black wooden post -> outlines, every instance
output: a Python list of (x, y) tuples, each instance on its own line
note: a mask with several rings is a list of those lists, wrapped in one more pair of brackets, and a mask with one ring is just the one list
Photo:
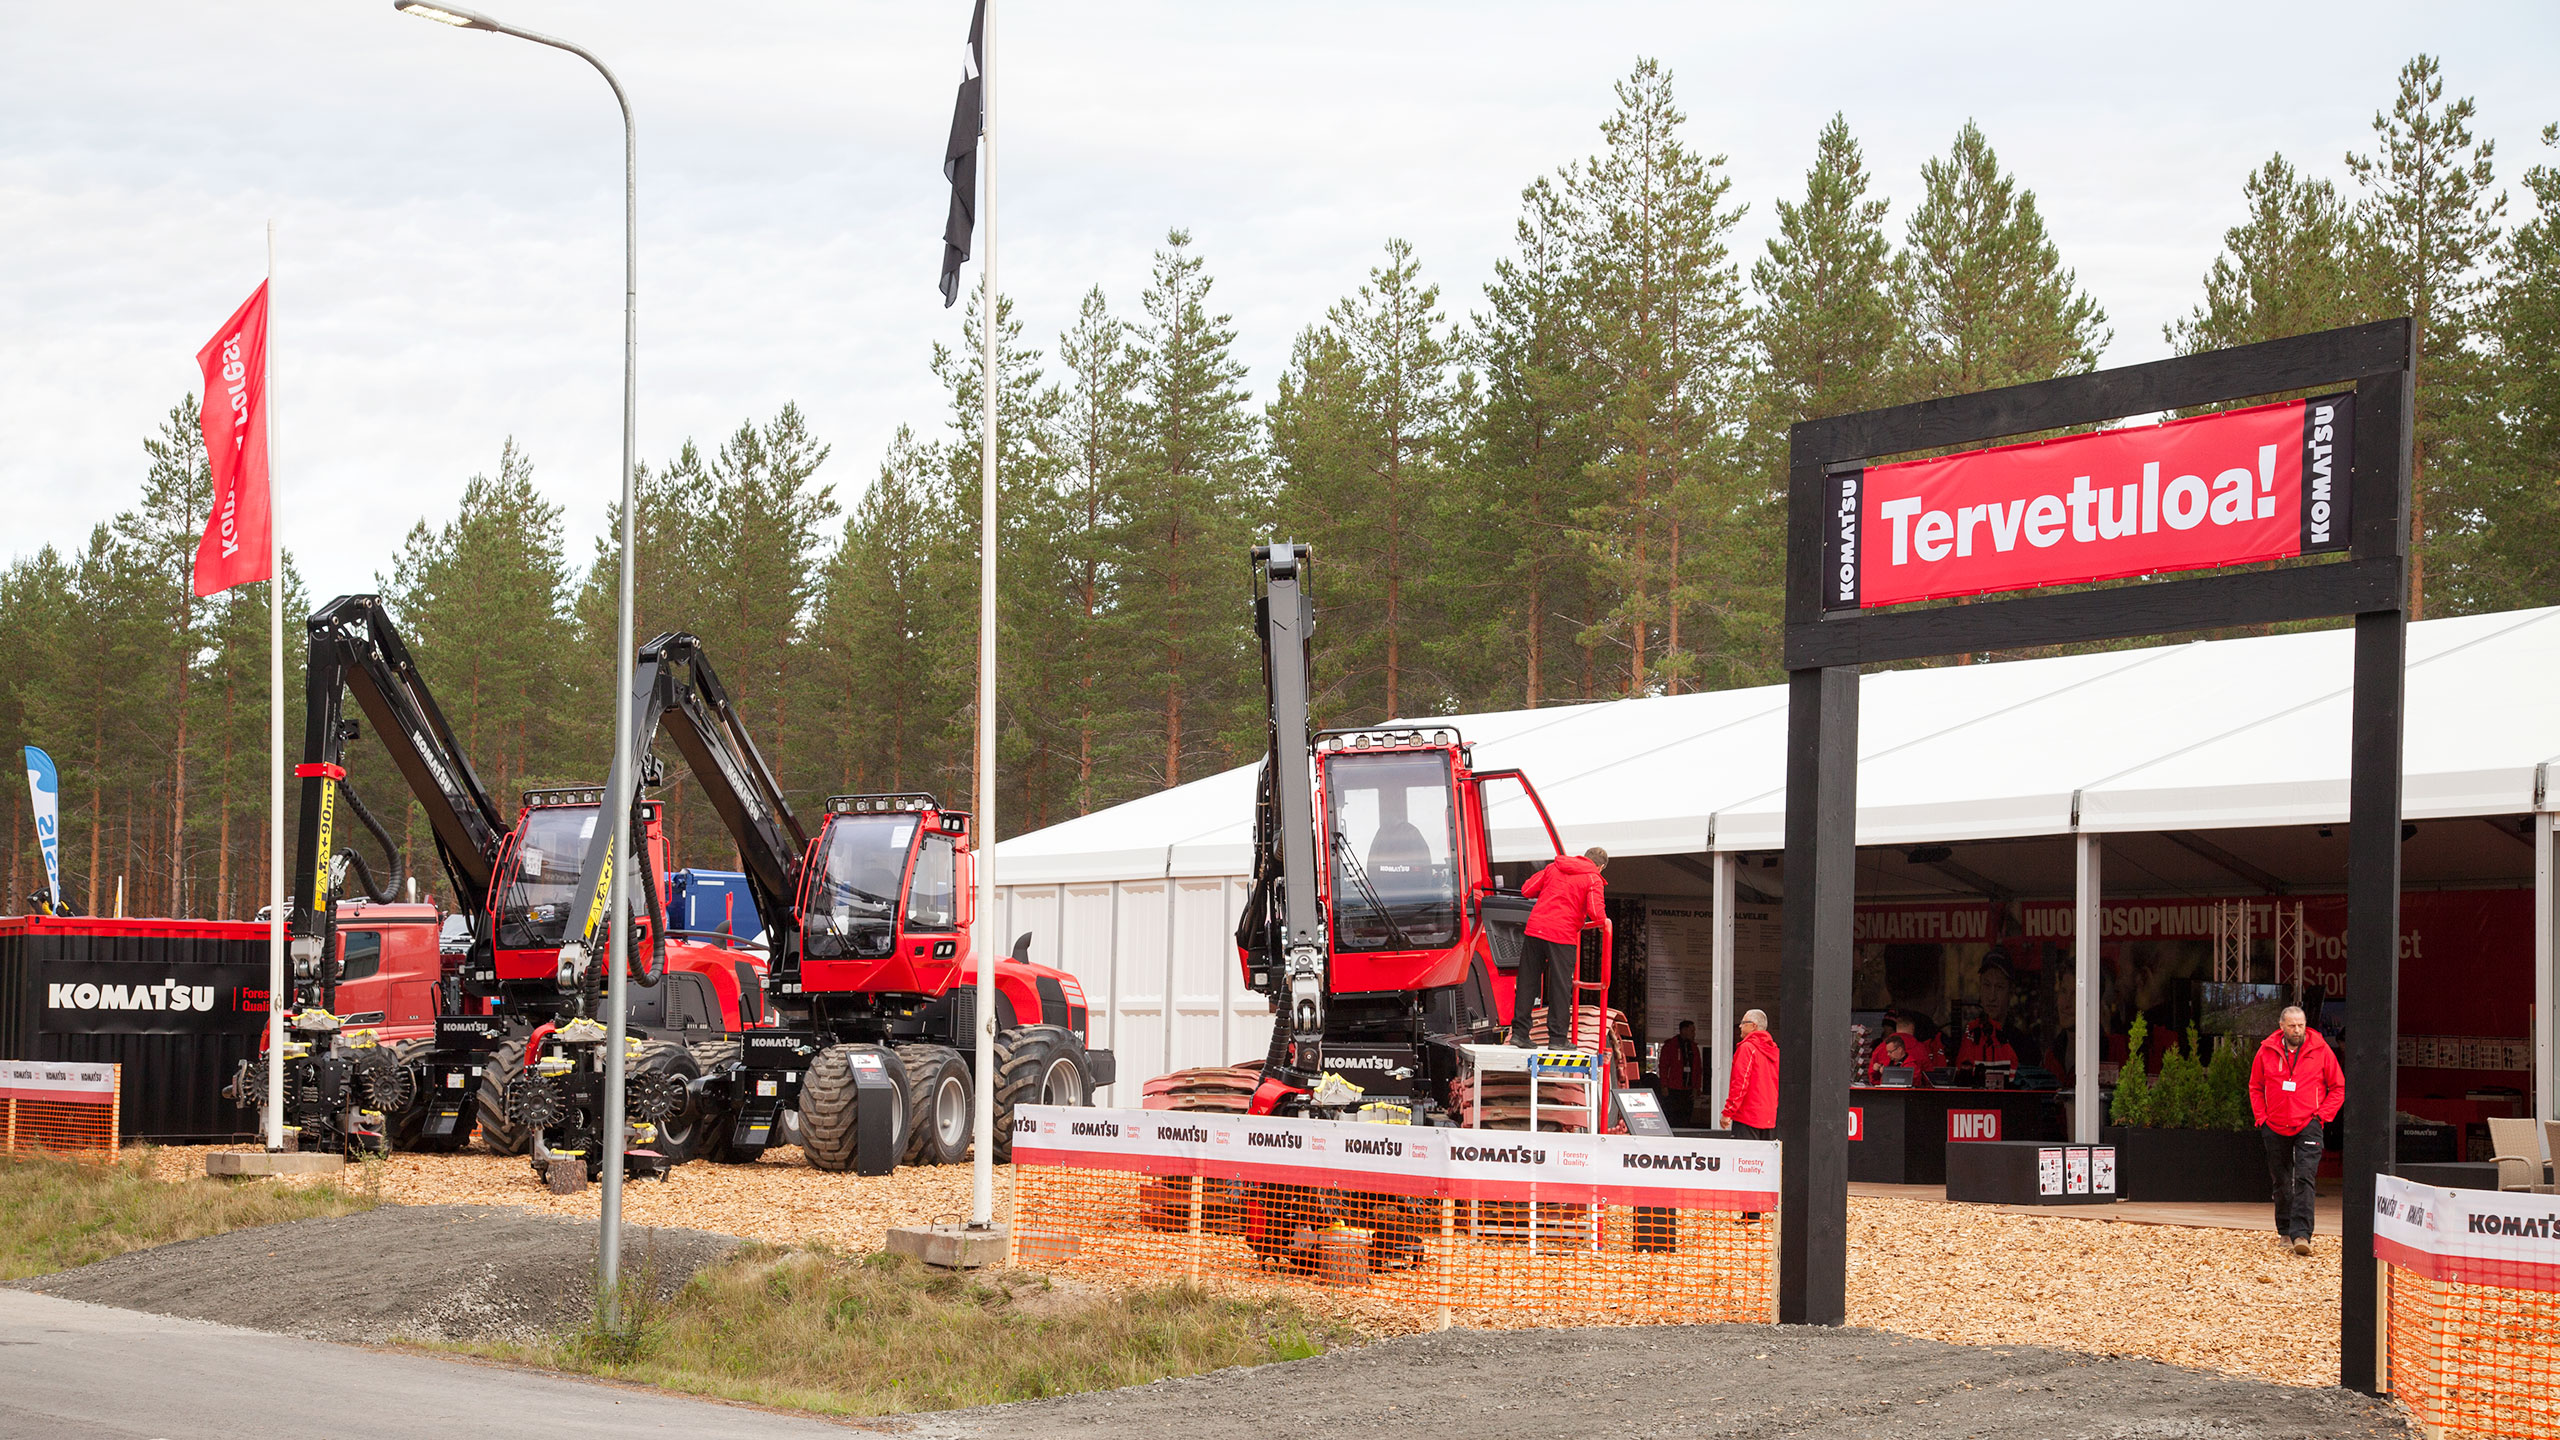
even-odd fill
[[(2341, 1385), (2373, 1394), (2380, 1378), (2378, 1277), (2373, 1259), (2375, 1177), (2395, 1169), (2405, 641), (2405, 610), (2397, 606), (2355, 617), (2348, 858), (2346, 1103), (2342, 1218)], [(2408, 459), (2414, 431), (2413, 394), (2404, 372), (2368, 379), (2359, 386), (2358, 451), (2355, 473), (2355, 549), (2359, 556), (2404, 557)]]
[(1854, 666), (1791, 672), (1782, 944), (1789, 963), (1775, 1026), (1781, 1053), (1778, 1126), (1782, 1149), (1781, 1187), (1780, 1318), (1785, 1323), (1836, 1325), (1845, 1322), (1847, 1104), (1852, 1056), (1847, 1020), (1852, 998), (1859, 673)]

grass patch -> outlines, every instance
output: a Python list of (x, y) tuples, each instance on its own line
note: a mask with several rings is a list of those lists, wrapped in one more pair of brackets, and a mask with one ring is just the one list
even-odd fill
[(111, 1164), (37, 1158), (0, 1158), (0, 1246), (0, 1282), (73, 1268), (135, 1250), (254, 1226), (368, 1210), (379, 1199), (328, 1183), (292, 1187), (273, 1181), (231, 1181), (198, 1178), (169, 1183), (152, 1177), (150, 1150), (135, 1146)]
[(623, 1334), (596, 1327), (534, 1343), (483, 1343), (452, 1347), (494, 1358), (651, 1384), (731, 1400), (850, 1416), (930, 1411), (1113, 1388), (1233, 1366), (1303, 1358), (1358, 1338), (1355, 1333), (1305, 1313), (1283, 1298), (1241, 1301), (1174, 1284), (1131, 1294), (1060, 1288), (1029, 1272), (952, 1273), (883, 1252), (851, 1257), (820, 1248), (749, 1247), (696, 1275), (672, 1299), (652, 1305), (647, 1283), (630, 1288)]

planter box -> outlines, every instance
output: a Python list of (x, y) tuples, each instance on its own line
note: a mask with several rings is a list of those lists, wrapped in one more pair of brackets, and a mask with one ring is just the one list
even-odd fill
[(2131, 1201), (2272, 1203), (2263, 1145), (2255, 1131), (2196, 1130), (2107, 1127), (2102, 1132), (2102, 1142), (2117, 1147), (2119, 1186), (2122, 1198)]

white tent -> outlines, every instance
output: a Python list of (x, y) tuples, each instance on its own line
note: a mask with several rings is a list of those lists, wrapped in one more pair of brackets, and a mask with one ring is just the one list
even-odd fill
[[(1882, 672), (1862, 680), (1858, 842), (1901, 846), (2014, 838), (2344, 823), (2347, 809), (2351, 632), (2340, 629), (2029, 660)], [(1231, 938), (1249, 864), (1253, 769), (1246, 766), (1004, 842), (996, 852), (1005, 933), (1032, 933), (1034, 958), (1076, 973), (1092, 1000), (1098, 1034), (1130, 1079), (1260, 1054), (1271, 1024), (1264, 999), (1241, 986)], [(1713, 858), (1783, 846), (1786, 690), (1774, 687), (1440, 718), (1474, 743), (1477, 767), (1525, 770), (1572, 848), (1601, 844), (1614, 855)], [(2560, 608), (2426, 621), (2409, 628), (2403, 791), (2410, 820), (2540, 813), (2547, 767), (2560, 756)], [(1498, 858), (1544, 856), (1546, 839), (1523, 801), (1505, 797), (1491, 811)], [(2548, 821), (2534, 827), (2539, 883), (2549, 889), (2551, 835)]]

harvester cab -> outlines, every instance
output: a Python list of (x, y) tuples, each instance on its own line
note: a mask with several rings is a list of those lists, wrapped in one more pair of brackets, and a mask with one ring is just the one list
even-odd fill
[[(1471, 744), (1452, 725), (1423, 722), (1312, 732), (1309, 705), (1314, 610), (1306, 548), (1277, 542), (1253, 549), (1255, 617), (1263, 648), (1270, 742), (1259, 780), (1255, 824), (1256, 870), (1236, 937), (1245, 983), (1272, 998), (1276, 1028), (1262, 1066), (1186, 1071), (1150, 1084), (1151, 1105), (1446, 1125), (1486, 1119), (1472, 1110), (1482, 1089), (1469, 1068), (1506, 1040), (1528, 902), (1498, 882), (1487, 806), (1515, 795), (1555, 858), (1562, 843), (1533, 786), (1517, 769), (1477, 769)], [(1603, 925), (1595, 980), (1587, 961), (1576, 970), (1571, 1019), (1556, 1016), (1546, 1042), (1554, 1048), (1615, 1049), (1606, 1003), (1611, 947)]]
[[(497, 815), (377, 596), (342, 596), (309, 617), (305, 731), (289, 932), (285, 1054), (246, 1063), (227, 1091), (244, 1107), (263, 1105), (270, 1060), (285, 1066), (286, 1126), (305, 1148), (334, 1151), (459, 1147), (470, 1128), (430, 1135), (430, 1062), (437, 1017), (464, 1012), (470, 963), (446, 966), (437, 952), (434, 908), (398, 902), (403, 878), (399, 847), (350, 782), (346, 748), (361, 732), (343, 704), (351, 693), (427, 817), (456, 901), (475, 910), (485, 892), (500, 832)], [(384, 855), (379, 874), (360, 849), (339, 847), (340, 803)]]

